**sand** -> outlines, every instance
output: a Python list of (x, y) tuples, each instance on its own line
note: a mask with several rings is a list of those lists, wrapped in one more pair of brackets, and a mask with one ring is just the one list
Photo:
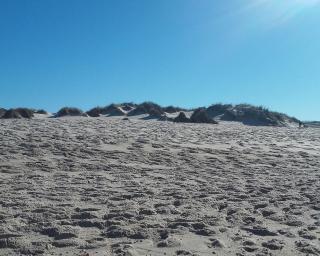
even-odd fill
[(120, 118), (76, 118), (18, 120), (0, 120), (0, 255), (218, 255), (320, 255), (320, 129), (255, 127), (229, 122), (217, 125), (203, 124), (185, 124), (132, 119), (128, 121)]

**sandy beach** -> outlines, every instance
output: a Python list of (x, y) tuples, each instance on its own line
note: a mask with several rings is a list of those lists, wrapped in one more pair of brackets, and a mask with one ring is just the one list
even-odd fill
[(304, 129), (280, 127), (256, 127), (230, 122), (221, 122), (217, 125), (205, 124), (188, 124), (116, 118), (75, 118), (0, 120), (0, 255), (77, 255), (81, 256), (102, 255), (144, 256), (149, 255), (204, 255), (249, 255), (264, 256), (320, 255), (320, 130), (312, 128)]

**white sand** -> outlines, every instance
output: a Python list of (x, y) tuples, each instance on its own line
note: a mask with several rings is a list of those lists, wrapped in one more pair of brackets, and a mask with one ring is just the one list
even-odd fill
[(320, 129), (252, 127), (230, 122), (217, 125), (181, 124), (133, 119), (128, 121), (117, 118), (63, 118), (59, 119), (0, 120), (0, 255), (201, 255), (320, 255)]

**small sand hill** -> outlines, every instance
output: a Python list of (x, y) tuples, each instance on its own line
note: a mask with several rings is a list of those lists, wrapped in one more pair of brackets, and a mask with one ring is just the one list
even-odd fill
[(124, 116), (126, 113), (121, 107), (120, 105), (112, 104), (102, 109), (102, 113), (103, 115), (112, 116)]
[(0, 118), (4, 115), (7, 110), (3, 108), (0, 108)]
[(179, 107), (171, 106), (166, 106), (168, 107), (163, 107), (163, 111), (170, 114), (174, 113), (183, 112), (181, 111), (186, 111), (188, 110)]
[(170, 106), (166, 107), (162, 107), (157, 104), (150, 102), (144, 102), (144, 103), (130, 106), (131, 110), (127, 111), (127, 116), (143, 116), (142, 119), (156, 119), (162, 121), (173, 121), (174, 119), (178, 122), (185, 122), (217, 124), (218, 120), (240, 122), (247, 125), (258, 126), (288, 126), (293, 125), (297, 127), (299, 120), (282, 113), (271, 111), (263, 107), (258, 107), (247, 104), (232, 105), (230, 104), (216, 104), (206, 108), (199, 108), (191, 111), (192, 118), (182, 118), (182, 116), (178, 117), (181, 113), (191, 112), (181, 108)]
[[(107, 117), (122, 116), (134, 117), (140, 119), (148, 120), (169, 121), (192, 123), (199, 123), (218, 124), (218, 121), (227, 121), (240, 122), (246, 125), (257, 126), (298, 126), (299, 120), (282, 113), (271, 111), (263, 107), (258, 107), (247, 104), (232, 105), (230, 104), (216, 104), (212, 105), (207, 108), (202, 107), (193, 110), (189, 110), (172, 106), (164, 107), (152, 102), (146, 102), (139, 104), (129, 103), (113, 104), (103, 107), (96, 107), (91, 109), (85, 113), (81, 110), (77, 108), (67, 107), (62, 108), (53, 117), (78, 116), (100, 117), (103, 116)], [(3, 109), (0, 109), (0, 117), (9, 118), (32, 118), (34, 113), (40, 118), (52, 117), (43, 110), (31, 110), (23, 108), (7, 110)], [(311, 126), (315, 127), (314, 122)], [(185, 118), (181, 115), (185, 114)]]
[(30, 109), (24, 108), (18, 108), (14, 109), (10, 109), (3, 112), (3, 110), (1, 111), (2, 113), (1, 118), (8, 119), (12, 119), (27, 118), (29, 119), (33, 117), (34, 115), (34, 111)]
[(282, 113), (271, 111), (266, 108), (262, 107), (257, 107), (252, 105), (246, 104), (233, 105), (229, 104), (216, 104), (209, 106), (206, 110), (209, 117), (214, 119), (228, 121), (234, 121), (241, 122), (246, 125), (263, 126), (286, 126), (290, 124), (296, 124), (300, 121), (294, 117), (290, 117), (287, 115)]
[(204, 123), (219, 124), (216, 121), (211, 118), (210, 117), (207, 112), (205, 108), (198, 108), (200, 109), (196, 109), (192, 114), (190, 118), (190, 121), (194, 123)]
[(121, 105), (115, 104), (111, 104), (111, 105), (104, 107), (96, 107), (86, 112), (89, 116), (93, 117), (106, 116), (122, 116), (126, 115), (126, 111), (122, 109)]
[(55, 117), (67, 117), (74, 116), (72, 117), (81, 116), (86, 116), (88, 115), (81, 110), (77, 108), (73, 107), (64, 107), (58, 111), (54, 116)]
[(157, 104), (150, 102), (145, 102), (143, 103), (138, 105), (128, 113), (128, 116), (147, 115), (146, 114), (153, 118), (160, 118), (164, 113), (162, 107)]
[(95, 107), (86, 112), (87, 115), (91, 117), (100, 117), (102, 110), (102, 108), (100, 107)]
[(35, 110), (34, 112), (35, 114), (44, 115), (49, 115), (49, 114), (46, 110), (42, 109), (38, 109), (40, 110)]
[(173, 121), (179, 123), (189, 123), (190, 121), (190, 120), (186, 115), (184, 112), (180, 112), (177, 117), (175, 117)]

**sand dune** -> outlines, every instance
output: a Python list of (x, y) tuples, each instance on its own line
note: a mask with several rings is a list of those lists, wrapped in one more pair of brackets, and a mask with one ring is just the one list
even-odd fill
[[(255, 106), (248, 104), (240, 104), (236, 105), (228, 104), (214, 104), (208, 107), (202, 107), (189, 110), (172, 106), (164, 107), (152, 102), (146, 102), (139, 104), (129, 103), (113, 104), (103, 107), (95, 107), (86, 112), (76, 107), (62, 107), (57, 113), (51, 114), (42, 109), (39, 110), (23, 108), (10, 109), (8, 110), (0, 108), (0, 118), (12, 119), (27, 118), (38, 118), (53, 117), (57, 118), (64, 117), (106, 117), (125, 116), (134, 117), (147, 120), (170, 121), (184, 123), (197, 123), (218, 124), (219, 121), (225, 121), (238, 122), (252, 126), (274, 126), (281, 127), (300, 126), (303, 124), (297, 118), (288, 116), (287, 114), (271, 111), (263, 106)], [(313, 127), (314, 122), (308, 123)]]
[(76, 117), (58, 119), (0, 120), (0, 255), (203, 255), (320, 255), (320, 135), (318, 129), (307, 129), (245, 126), (239, 123), (222, 122), (218, 125), (202, 124), (188, 124), (116, 118), (93, 118)]

